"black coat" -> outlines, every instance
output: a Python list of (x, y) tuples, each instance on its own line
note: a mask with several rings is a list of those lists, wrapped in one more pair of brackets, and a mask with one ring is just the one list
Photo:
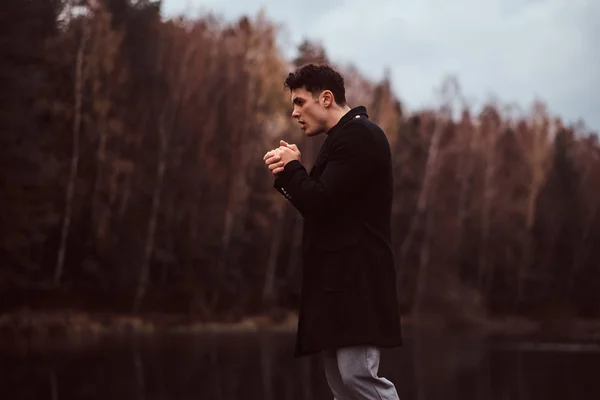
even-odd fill
[(299, 357), (326, 349), (355, 345), (372, 345), (380, 347), (394, 347), (402, 344), (394, 262), (391, 244), (391, 216), (393, 181), (390, 146), (384, 132), (369, 119), (365, 107), (361, 106), (351, 110), (329, 131), (315, 163), (309, 175), (299, 161), (289, 162), (275, 180), (274, 187), (290, 201), (304, 218), (302, 246), (303, 274), (295, 356)]

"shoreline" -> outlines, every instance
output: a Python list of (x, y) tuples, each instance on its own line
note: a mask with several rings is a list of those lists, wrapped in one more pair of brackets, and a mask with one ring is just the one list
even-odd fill
[[(272, 333), (296, 334), (297, 316), (292, 312), (284, 312), (274, 318), (266, 314), (245, 316), (237, 321), (227, 322), (194, 320), (185, 315), (159, 314), (133, 315), (129, 314), (90, 313), (70, 310), (50, 311), (24, 310), (0, 314), (0, 342), (6, 345), (25, 341), (29, 342), (83, 341), (114, 337), (142, 336), (178, 334), (247, 334)], [(482, 336), (495, 337), (549, 337), (567, 340), (600, 341), (600, 320), (585, 320), (577, 318), (558, 318), (554, 320), (535, 320), (522, 317), (490, 318), (481, 320), (446, 321), (441, 318), (420, 318), (418, 322), (410, 316), (402, 316), (403, 332)]]

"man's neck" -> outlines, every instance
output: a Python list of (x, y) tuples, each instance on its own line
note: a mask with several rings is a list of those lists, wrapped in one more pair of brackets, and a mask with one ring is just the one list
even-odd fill
[(328, 121), (328, 125), (327, 130), (329, 130), (335, 126), (341, 119), (342, 117), (348, 113), (351, 109), (348, 105), (339, 108), (332, 112), (330, 120)]

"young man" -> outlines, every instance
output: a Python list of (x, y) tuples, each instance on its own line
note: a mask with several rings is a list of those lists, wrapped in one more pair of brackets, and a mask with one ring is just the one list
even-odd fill
[(328, 66), (308, 64), (288, 75), (284, 85), (292, 91), (293, 115), (307, 137), (325, 133), (327, 137), (309, 174), (301, 163), (301, 154), (297, 147), (281, 140), (280, 147), (265, 154), (264, 161), (275, 177), (274, 187), (302, 214), (304, 221), (302, 248), (303, 269), (301, 299), (295, 357), (321, 352), (327, 380), (335, 399), (398, 399), (396, 388), (389, 380), (378, 376), (380, 348), (402, 345), (394, 263), (391, 245), (392, 167), (389, 143), (382, 129), (370, 120), (364, 105), (352, 109), (346, 104), (344, 82), (340, 74)]

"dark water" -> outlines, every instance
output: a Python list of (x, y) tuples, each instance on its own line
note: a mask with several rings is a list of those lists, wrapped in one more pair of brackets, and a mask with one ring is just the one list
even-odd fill
[[(85, 347), (75, 345), (43, 350), (22, 347), (0, 350), (0, 399), (44, 399), (55, 400), (78, 399), (134, 399), (288, 400), (331, 399), (319, 358), (292, 359), (293, 336), (286, 334), (263, 335), (228, 335), (152, 337), (106, 341)], [(405, 347), (383, 352), (380, 373), (396, 383), (401, 399), (436, 400), (502, 399), (535, 400), (600, 399), (600, 344), (584, 344), (494, 341), (464, 337), (427, 337), (416, 340), (407, 338)]]

